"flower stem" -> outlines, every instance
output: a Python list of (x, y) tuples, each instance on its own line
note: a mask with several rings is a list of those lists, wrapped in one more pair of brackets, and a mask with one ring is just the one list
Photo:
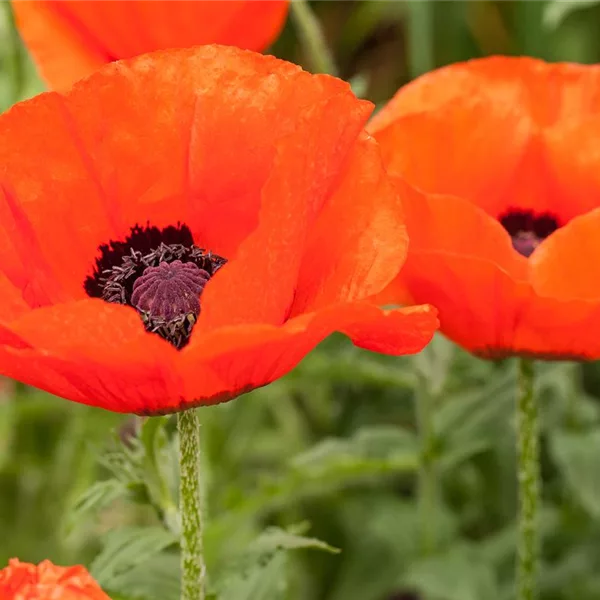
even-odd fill
[(201, 463), (200, 458), (200, 426), (197, 411), (193, 409), (178, 413), (177, 420), (179, 436), (180, 492), (181, 540), (181, 600), (205, 600), (205, 586), (206, 570), (203, 553), (203, 525), (200, 478)]
[(533, 600), (537, 597), (536, 586), (538, 555), (538, 511), (540, 503), (540, 477), (538, 435), (538, 413), (534, 395), (534, 365), (532, 360), (521, 358), (519, 362), (517, 415), (518, 425), (517, 453), (518, 457), (519, 503), (518, 536), (518, 551), (517, 596), (518, 600)]
[(437, 479), (435, 460), (435, 436), (432, 419), (433, 415), (432, 397), (427, 388), (424, 377), (420, 377), (420, 382), (416, 399), (417, 422), (420, 442), (420, 462), (418, 476), (418, 513), (421, 553), (424, 557), (430, 555), (435, 551), (436, 541), (435, 529), (436, 525)]
[(337, 69), (335, 61), (326, 41), (322, 28), (307, 0), (292, 0), (291, 5), (291, 13), (304, 49), (307, 53), (311, 69), (317, 73), (324, 73), (332, 75), (337, 75)]

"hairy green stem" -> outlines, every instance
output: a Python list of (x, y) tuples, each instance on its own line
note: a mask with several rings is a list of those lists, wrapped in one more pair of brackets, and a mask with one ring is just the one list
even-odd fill
[(517, 453), (518, 459), (519, 498), (517, 600), (534, 600), (537, 596), (536, 589), (539, 545), (538, 534), (538, 512), (540, 504), (540, 476), (538, 434), (538, 413), (534, 393), (534, 365), (531, 360), (522, 358), (519, 363), (517, 417), (518, 421)]
[(203, 523), (200, 473), (201, 469), (200, 426), (197, 410), (194, 409), (178, 413), (177, 419), (179, 438), (180, 490), (181, 543), (181, 600), (205, 600), (205, 588), (206, 570), (203, 553)]
[(307, 0), (292, 0), (291, 5), (291, 13), (297, 29), (298, 35), (307, 54), (311, 69), (317, 73), (324, 73), (332, 75), (337, 75), (337, 68), (332, 54), (329, 48), (320, 24)]
[(433, 425), (433, 416), (432, 397), (427, 388), (425, 381), (420, 381), (419, 390), (416, 396), (417, 423), (420, 442), (420, 462), (418, 476), (418, 514), (421, 552), (423, 556), (427, 556), (435, 552), (436, 540), (436, 525), (437, 477), (435, 459), (435, 437)]

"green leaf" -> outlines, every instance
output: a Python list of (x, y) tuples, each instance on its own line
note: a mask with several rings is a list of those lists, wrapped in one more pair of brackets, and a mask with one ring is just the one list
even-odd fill
[[(340, 550), (318, 539), (300, 535), (292, 530), (288, 531), (275, 527), (270, 527), (250, 546), (253, 553), (263, 554), (281, 550), (310, 549), (314, 549), (334, 553), (340, 552)], [(298, 531), (305, 529), (302, 526)]]
[(159, 527), (129, 527), (109, 532), (105, 537), (103, 550), (92, 563), (90, 571), (95, 579), (99, 582), (101, 586), (119, 591), (114, 585), (116, 577), (143, 563), (172, 545), (178, 542), (173, 534)]
[(404, 579), (403, 584), (408, 587), (413, 587), (426, 597), (442, 600), (497, 600), (499, 591), (494, 572), (490, 564), (483, 561), (476, 549), (464, 545), (455, 547), (446, 554), (428, 559), (415, 564)]
[(278, 553), (265, 559), (263, 563), (256, 566), (245, 574), (230, 579), (217, 596), (221, 600), (284, 600), (287, 591), (286, 574), (286, 557), (284, 553)]
[(299, 471), (314, 476), (322, 476), (326, 473), (335, 477), (350, 472), (354, 473), (379, 471), (383, 472), (412, 471), (416, 466), (418, 459), (417, 439), (412, 432), (393, 426), (373, 426), (363, 428), (347, 439), (335, 438), (326, 439), (293, 460), (293, 466)]
[(178, 600), (180, 593), (180, 562), (178, 554), (162, 552), (139, 564), (117, 575), (112, 578), (111, 587), (107, 589), (112, 595), (117, 589), (119, 593), (132, 598), (147, 600)]
[(596, 518), (600, 518), (600, 429), (593, 429), (587, 432), (575, 431), (556, 431), (550, 438), (550, 445), (554, 458), (566, 481), (572, 494), (579, 502), (583, 508)]
[(286, 568), (286, 553), (291, 550), (304, 549), (315, 549), (335, 553), (339, 551), (323, 541), (313, 538), (305, 537), (291, 531), (287, 531), (274, 527), (268, 529), (254, 541), (244, 553), (233, 558), (220, 572), (215, 585), (220, 600), (276, 600), (284, 597), (287, 587)]
[(230, 510), (222, 516), (222, 521), (237, 520), (249, 513), (273, 510), (303, 498), (327, 495), (339, 489), (354, 484), (380, 480), (387, 476), (416, 472), (419, 460), (416, 437), (410, 432), (394, 426), (374, 426), (363, 428), (350, 438), (330, 438), (322, 441), (309, 450), (295, 457), (286, 473), (279, 477), (270, 477), (262, 479), (249, 498), (241, 498), (238, 488), (232, 486), (227, 506)]
[(418, 372), (424, 380), (428, 393), (435, 396), (440, 394), (444, 388), (453, 362), (457, 354), (455, 345), (445, 338), (438, 334), (422, 352), (414, 356), (413, 360)]
[(499, 436), (505, 435), (514, 414), (515, 379), (513, 371), (500, 374), (487, 385), (448, 396), (434, 414), (434, 428), (443, 448), (441, 460), (442, 466), (447, 469), (492, 445)]
[(600, 4), (600, 0), (554, 0), (547, 3), (544, 9), (542, 21), (545, 28), (553, 30), (559, 27), (570, 14), (579, 10), (596, 5)]
[[(340, 518), (344, 526), (344, 542), (339, 573), (329, 600), (380, 600), (389, 597), (389, 592), (394, 589), (398, 581), (398, 573), (404, 571), (417, 555), (419, 547), (418, 527), (419, 526), (416, 504), (388, 494), (383, 491), (377, 492), (369, 491), (347, 500), (340, 508)], [(436, 514), (439, 523), (441, 515)]]
[(65, 526), (66, 532), (69, 533), (76, 529), (79, 524), (91, 518), (95, 514), (108, 507), (117, 499), (127, 495), (127, 488), (123, 483), (115, 479), (104, 480), (97, 482), (87, 489), (76, 501), (69, 513)]

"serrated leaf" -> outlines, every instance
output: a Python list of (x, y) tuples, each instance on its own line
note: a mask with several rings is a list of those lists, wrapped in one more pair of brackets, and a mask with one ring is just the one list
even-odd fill
[(129, 527), (109, 532), (104, 536), (104, 548), (91, 565), (90, 571), (95, 579), (99, 582), (101, 586), (119, 591), (114, 585), (117, 576), (147, 561), (178, 541), (173, 534), (159, 527)]
[(293, 532), (284, 530), (276, 527), (270, 527), (251, 545), (251, 551), (258, 553), (268, 553), (281, 550), (310, 549), (314, 549), (334, 553), (340, 552), (340, 550), (319, 539), (303, 536)]
[(273, 527), (268, 529), (253, 542), (244, 553), (233, 558), (221, 571), (215, 585), (220, 600), (276, 600), (286, 591), (285, 560), (286, 553), (292, 550), (303, 549), (314, 549), (334, 553), (340, 551), (319, 539), (302, 536), (295, 532)]
[(566, 481), (574, 497), (579, 501), (583, 508), (596, 518), (600, 517), (600, 429), (594, 429), (586, 432), (578, 431), (558, 431), (553, 433), (550, 438), (550, 445), (554, 458)]
[(565, 19), (572, 13), (585, 8), (600, 4), (600, 0), (554, 0), (547, 3), (543, 13), (543, 24), (546, 29), (553, 30), (560, 26)]
[(90, 518), (95, 514), (106, 508), (119, 498), (125, 496), (128, 492), (126, 486), (121, 482), (115, 479), (96, 482), (79, 497), (70, 511), (65, 526), (66, 532), (70, 533), (83, 521)]

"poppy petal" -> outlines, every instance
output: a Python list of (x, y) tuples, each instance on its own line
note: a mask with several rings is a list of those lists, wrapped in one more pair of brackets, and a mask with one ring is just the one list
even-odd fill
[(497, 220), (492, 218), (478, 207), (458, 197), (422, 193), (400, 179), (395, 178), (395, 183), (403, 202), (407, 229), (410, 236), (409, 255), (413, 250), (478, 257), (493, 262), (514, 278), (527, 280), (527, 260), (513, 249), (509, 234)]
[(34, 57), (44, 79), (55, 89), (66, 89), (76, 81), (90, 74), (112, 59), (105, 48), (95, 40), (76, 28), (56, 8), (62, 3), (46, 0), (12, 0), (12, 7), (19, 32), (31, 53)]
[[(600, 356), (600, 338), (597, 334), (600, 324), (600, 307), (597, 301), (590, 302), (583, 300), (565, 300), (554, 298), (536, 296), (524, 304), (521, 311), (519, 325), (515, 333), (513, 349), (504, 355), (507, 356), (515, 353), (540, 359), (557, 360), (594, 360)], [(493, 352), (491, 356), (498, 356), (498, 352)]]
[(469, 256), (441, 252), (412, 250), (402, 272), (402, 277), (416, 302), (425, 298), (439, 310), (440, 328), (447, 336), (460, 345), (476, 353), (485, 354), (489, 347), (499, 352), (509, 351), (516, 346), (514, 337), (522, 319), (522, 312), (531, 295), (527, 282), (515, 280), (493, 262)]
[(255, 50), (262, 50), (275, 39), (283, 26), (288, 8), (288, 0), (232, 0), (217, 2), (194, 2), (178, 0), (126, 1), (115, 0), (110, 2), (58, 0), (29, 1), (13, 0), (13, 7), (19, 31), (39, 66), (43, 76), (54, 89), (66, 89), (76, 81), (90, 74), (105, 63), (167, 48), (180, 48), (217, 43)]
[(389, 264), (397, 264), (398, 270), (405, 260), (408, 242), (400, 198), (386, 175), (382, 165), (379, 149), (374, 140), (364, 135), (356, 145), (342, 180), (312, 229), (302, 262), (291, 314), (296, 315), (317, 310), (329, 304), (344, 301), (349, 302), (359, 300), (376, 293), (392, 280), (395, 275)]
[(467, 114), (483, 101), (492, 112), (498, 111), (502, 115), (507, 113), (507, 107), (516, 107), (526, 102), (526, 91), (520, 74), (524, 72), (531, 78), (531, 73), (539, 69), (543, 62), (528, 58), (518, 59), (503, 57), (489, 57), (485, 59), (452, 64), (425, 74), (401, 88), (395, 95), (371, 120), (369, 131), (380, 132), (400, 118), (408, 115), (435, 112), (449, 105), (455, 104), (457, 112), (462, 108), (463, 113)]
[[(356, 100), (345, 83), (330, 77), (315, 77), (284, 61), (228, 47), (208, 46), (193, 49), (157, 53), (109, 66), (75, 87), (68, 100), (75, 106), (85, 105), (85, 111), (77, 111), (78, 127), (87, 148), (92, 149), (98, 178), (118, 208), (123, 228), (147, 220), (159, 226), (185, 221), (192, 229), (196, 243), (227, 257), (233, 256), (239, 244), (257, 225), (262, 189), (272, 174), (274, 160), (278, 153), (292, 151), (282, 146), (297, 147), (298, 117), (313, 110), (313, 119), (323, 119), (317, 107), (339, 98), (338, 108), (353, 108), (333, 119), (327, 131), (340, 128), (344, 117), (348, 116), (348, 128), (362, 126), (371, 109), (369, 104)], [(160, 152), (147, 152), (147, 148), (160, 148)], [(307, 116), (306, 127), (315, 127)], [(122, 97), (128, 97), (128, 104), (123, 107)]]
[(288, 317), (295, 293), (304, 283), (297, 280), (308, 233), (334, 186), (338, 185), (342, 167), (347, 172), (346, 160), (372, 108), (370, 103), (358, 102), (348, 89), (324, 102), (315, 103), (305, 110), (297, 113), (297, 130), (282, 144), (277, 147), (278, 151), (269, 179), (263, 189), (259, 226), (241, 245), (239, 251), (208, 285), (203, 295), (203, 310), (196, 330), (204, 332), (227, 325), (256, 322), (280, 324)]
[(9, 331), (16, 337), (12, 340), (0, 334), (0, 363), (3, 374), (69, 399), (119, 412), (154, 414), (182, 409), (197, 404), (227, 400), (249, 390), (266, 384), (288, 372), (323, 339), (335, 331), (346, 333), (358, 346), (375, 351), (399, 355), (418, 352), (429, 342), (437, 327), (436, 310), (428, 306), (386, 311), (369, 304), (340, 304), (292, 319), (281, 327), (258, 324), (223, 328), (204, 334), (201, 344), (190, 345), (179, 353), (158, 337), (145, 333), (134, 310), (94, 300), (38, 309), (10, 325)]
[(565, 226), (557, 230), (540, 244), (530, 258), (531, 282), (538, 294), (564, 300), (576, 299), (600, 301), (600, 279), (595, 274), (600, 263), (600, 207), (590, 212), (575, 218)]
[(46, 560), (36, 565), (22, 562), (17, 559), (10, 559), (7, 567), (0, 571), (0, 597), (4, 600), (31, 599), (42, 600), (48, 598), (59, 598), (63, 600), (110, 600), (86, 569), (80, 565), (67, 567), (57, 566)]
[(422, 113), (402, 117), (380, 130), (375, 129), (371, 123), (369, 130), (381, 145), (384, 163), (390, 174), (403, 178), (426, 192), (454, 195), (464, 198), (486, 210), (490, 215), (496, 217), (506, 207), (509, 186), (528, 146), (531, 133), (531, 123), (520, 111), (518, 106), (483, 101), (466, 106), (461, 102), (454, 102), (433, 113)]
[(7, 320), (12, 320), (28, 311), (31, 307), (24, 299), (20, 289), (11, 283), (9, 279), (4, 274), (0, 272), (0, 295), (2, 298), (2, 317)]
[[(202, 344), (190, 345), (182, 351), (182, 371), (186, 387), (186, 398), (195, 398), (198, 404), (208, 404), (228, 400), (251, 389), (265, 385), (289, 372), (322, 340), (337, 330), (349, 336), (356, 345), (370, 350), (398, 355), (418, 352), (430, 341), (437, 327), (436, 310), (428, 306), (386, 311), (365, 303), (333, 304), (321, 311), (304, 314), (288, 321), (281, 327), (266, 325), (247, 325), (216, 330), (207, 334)], [(211, 382), (197, 375), (198, 364), (208, 365), (216, 378)]]
[(498, 107), (502, 105), (518, 107), (532, 118), (539, 130), (546, 130), (569, 119), (595, 114), (600, 100), (600, 68), (596, 65), (584, 65), (572, 63), (549, 63), (529, 57), (492, 56), (453, 64), (427, 73), (401, 88), (371, 121), (372, 131), (380, 131), (403, 116), (420, 113), (435, 112), (453, 103), (461, 105), (467, 110), (480, 102), (489, 103)]
[[(547, 170), (551, 172), (555, 193), (560, 199), (560, 214), (564, 224), (572, 218), (597, 208), (600, 195), (600, 174), (598, 168), (598, 160), (599, 156), (597, 144), (600, 133), (600, 116), (582, 118), (572, 117), (560, 123), (545, 134), (544, 142), (548, 166)], [(545, 174), (534, 171), (532, 175), (542, 179)]]
[(178, 351), (158, 336), (146, 333), (138, 315), (133, 309), (92, 299), (34, 310), (11, 323), (4, 323), (4, 328), (14, 336), (12, 340), (0, 333), (0, 367), (2, 374), (70, 400), (101, 407), (118, 412), (143, 412), (147, 407), (159, 406), (167, 398), (179, 398), (182, 388), (174, 365)]
[[(13, 269), (15, 277), (26, 278), (36, 287), (45, 288), (49, 301), (60, 301), (84, 296), (82, 282), (100, 243), (112, 237), (114, 231), (102, 192), (95, 184), (84, 154), (81, 149), (62, 98), (56, 94), (44, 94), (30, 101), (16, 105), (0, 117), (2, 133), (0, 137), (0, 226), (4, 239), (0, 259), (4, 268)], [(22, 258), (17, 260), (12, 256), (16, 251)], [(32, 264), (39, 265), (32, 272), (28, 269)], [(16, 273), (18, 266), (27, 270)], [(40, 299), (40, 304), (48, 303)]]

